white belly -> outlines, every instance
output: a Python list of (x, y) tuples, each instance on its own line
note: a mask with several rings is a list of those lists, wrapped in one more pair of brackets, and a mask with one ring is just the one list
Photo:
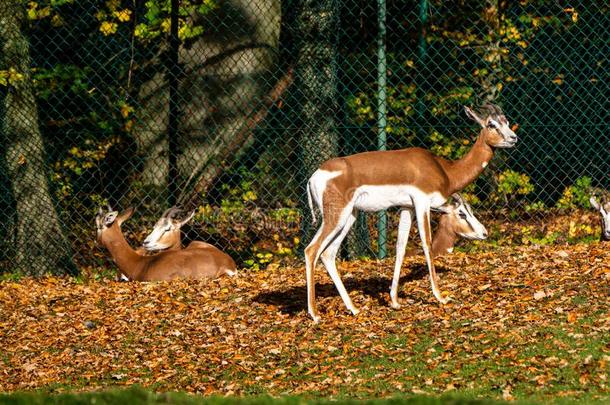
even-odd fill
[(354, 197), (354, 208), (364, 211), (377, 211), (396, 206), (407, 207), (414, 207), (414, 199), (428, 199), (430, 202), (430, 206), (435, 208), (440, 206), (447, 201), (440, 193), (436, 192), (428, 194), (423, 192), (416, 187), (408, 185), (366, 185), (358, 187)]

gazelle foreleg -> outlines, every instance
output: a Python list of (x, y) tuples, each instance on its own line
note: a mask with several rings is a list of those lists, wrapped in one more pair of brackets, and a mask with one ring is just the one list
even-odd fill
[(398, 232), (396, 248), (396, 258), (392, 283), (390, 291), (391, 303), (392, 308), (396, 309), (400, 308), (397, 296), (401, 269), (404, 258), (412, 223), (413, 210), (410, 208), (405, 208), (400, 211), (400, 219), (398, 227)]
[(336, 266), (336, 257), (342, 242), (356, 220), (356, 215), (352, 212), (347, 219), (341, 231), (324, 251), (321, 255), (321, 259), (325, 267), (337, 289), (347, 308), (351, 311), (353, 315), (357, 315), (359, 311), (354, 306), (342, 281)]
[(446, 304), (449, 300), (442, 297), (441, 293), (438, 287), (438, 280), (430, 250), (432, 241), (430, 222), (430, 207), (428, 203), (423, 203), (417, 204), (416, 202), (415, 210), (418, 226), (418, 230), (420, 234), (422, 246), (429, 271), (432, 289), (434, 295), (440, 303)]

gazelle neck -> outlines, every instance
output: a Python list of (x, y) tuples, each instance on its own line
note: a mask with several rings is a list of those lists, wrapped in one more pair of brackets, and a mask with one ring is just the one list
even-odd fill
[(109, 233), (105, 244), (117, 266), (123, 274), (124, 274), (131, 280), (136, 279), (139, 272), (139, 267), (142, 261), (145, 257), (137, 253), (129, 244), (126, 240), (118, 224), (114, 223), (110, 229), (108, 229)]
[(173, 232), (170, 239), (169, 240), (169, 246), (166, 250), (174, 250), (181, 249), (183, 248), (181, 238), (181, 229), (176, 229), (178, 230)]
[(449, 195), (460, 191), (475, 180), (485, 168), (494, 155), (494, 151), (485, 141), (480, 134), (475, 143), (469, 152), (459, 160), (448, 162), (446, 166), (446, 172), (450, 180), (450, 184), (451, 190)]
[(433, 239), (431, 247), (431, 251), (432, 257), (437, 257), (452, 252), (454, 246), (458, 238), (456, 234), (448, 229), (443, 223), (445, 217), (441, 217), (438, 227)]

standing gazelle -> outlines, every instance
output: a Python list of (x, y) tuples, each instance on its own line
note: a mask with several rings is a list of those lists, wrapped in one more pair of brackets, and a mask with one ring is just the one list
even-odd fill
[(591, 196), (589, 200), (593, 208), (597, 210), (600, 214), (601, 218), (601, 234), (600, 239), (603, 241), (610, 241), (610, 198), (607, 195), (600, 197), (600, 202), (598, 202), (594, 196)]
[(430, 251), (431, 238), (430, 223), (430, 209), (442, 206), (450, 195), (461, 190), (477, 178), (493, 156), (495, 148), (510, 148), (516, 144), (517, 138), (499, 107), (487, 104), (482, 110), (483, 114), (478, 114), (466, 106), (466, 114), (481, 126), (480, 134), (472, 149), (461, 160), (449, 161), (434, 155), (429, 151), (421, 148), (409, 148), (400, 150), (367, 152), (328, 160), (312, 175), (307, 184), (308, 198), (312, 207), (314, 202), (320, 211), (322, 218), (321, 227), (305, 250), (308, 305), (308, 311), (315, 322), (319, 320), (315, 303), (314, 269), (320, 257), (347, 307), (354, 315), (358, 313), (345, 288), (336, 267), (335, 260), (339, 247), (356, 219), (354, 210), (377, 211), (396, 206), (403, 207), (400, 213), (395, 269), (390, 293), (393, 307), (398, 308), (397, 294), (399, 277), (414, 210), (430, 276), (434, 296), (443, 304), (449, 300), (442, 297)]

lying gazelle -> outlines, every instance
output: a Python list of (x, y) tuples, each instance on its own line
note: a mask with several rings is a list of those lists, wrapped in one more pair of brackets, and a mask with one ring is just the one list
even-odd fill
[(593, 208), (600, 212), (601, 218), (601, 234), (600, 239), (603, 241), (610, 241), (610, 199), (607, 194), (600, 198), (600, 202), (598, 202), (594, 196), (591, 196), (589, 200)]
[[(172, 207), (164, 212), (161, 217), (157, 222), (151, 232), (145, 239), (142, 246), (147, 252), (153, 252), (174, 250), (178, 250), (183, 248), (181, 240), (181, 228), (191, 220), (195, 213), (195, 209), (189, 212), (177, 207)], [(231, 263), (231, 269), (227, 270), (227, 274), (231, 276), (236, 275), (236, 265), (231, 257), (213, 245), (202, 241), (191, 241), (185, 249), (201, 249), (207, 251), (211, 257), (222, 259), (228, 263)]]
[(409, 148), (401, 150), (367, 152), (328, 160), (312, 175), (307, 184), (308, 199), (313, 211), (313, 202), (319, 208), (322, 218), (321, 227), (305, 250), (308, 305), (308, 311), (315, 322), (319, 320), (315, 303), (314, 269), (320, 257), (347, 307), (354, 315), (358, 313), (343, 284), (336, 268), (335, 259), (340, 246), (356, 218), (354, 210), (376, 211), (395, 206), (401, 207), (394, 274), (390, 294), (393, 308), (399, 308), (397, 296), (399, 278), (414, 210), (430, 276), (434, 296), (443, 304), (449, 301), (441, 295), (438, 285), (438, 280), (430, 252), (431, 237), (430, 224), (430, 209), (441, 207), (452, 194), (458, 192), (474, 181), (488, 164), (496, 148), (512, 148), (518, 139), (499, 107), (489, 104), (483, 107), (483, 114), (478, 114), (466, 106), (466, 114), (481, 126), (480, 134), (472, 149), (461, 160), (447, 161), (422, 148)]
[[(152, 231), (145, 239), (142, 246), (146, 251), (151, 252), (180, 249), (183, 248), (181, 240), (181, 228), (191, 220), (195, 214), (195, 210), (188, 212), (180, 208), (174, 206), (164, 212), (160, 218), (156, 223)], [(217, 248), (210, 244), (202, 241), (192, 241), (186, 248), (212, 248), (221, 252)]]
[(452, 195), (453, 202), (445, 204), (437, 210), (443, 213), (439, 220), (438, 226), (432, 239), (431, 248), (431, 255), (433, 259), (448, 253), (452, 253), (457, 239), (460, 237), (470, 240), (483, 240), (487, 238), (488, 234), (486, 229), (475, 216), (470, 205), (457, 193)]
[(235, 274), (235, 264), (231, 258), (224, 254), (218, 255), (204, 249), (171, 250), (148, 256), (137, 253), (126, 241), (120, 227), (122, 223), (132, 215), (134, 208), (130, 208), (120, 213), (109, 208), (108, 212), (104, 212), (101, 207), (96, 217), (97, 238), (109, 251), (121, 273), (131, 280), (138, 281), (157, 281), (170, 280), (178, 278), (213, 278), (228, 274)]

